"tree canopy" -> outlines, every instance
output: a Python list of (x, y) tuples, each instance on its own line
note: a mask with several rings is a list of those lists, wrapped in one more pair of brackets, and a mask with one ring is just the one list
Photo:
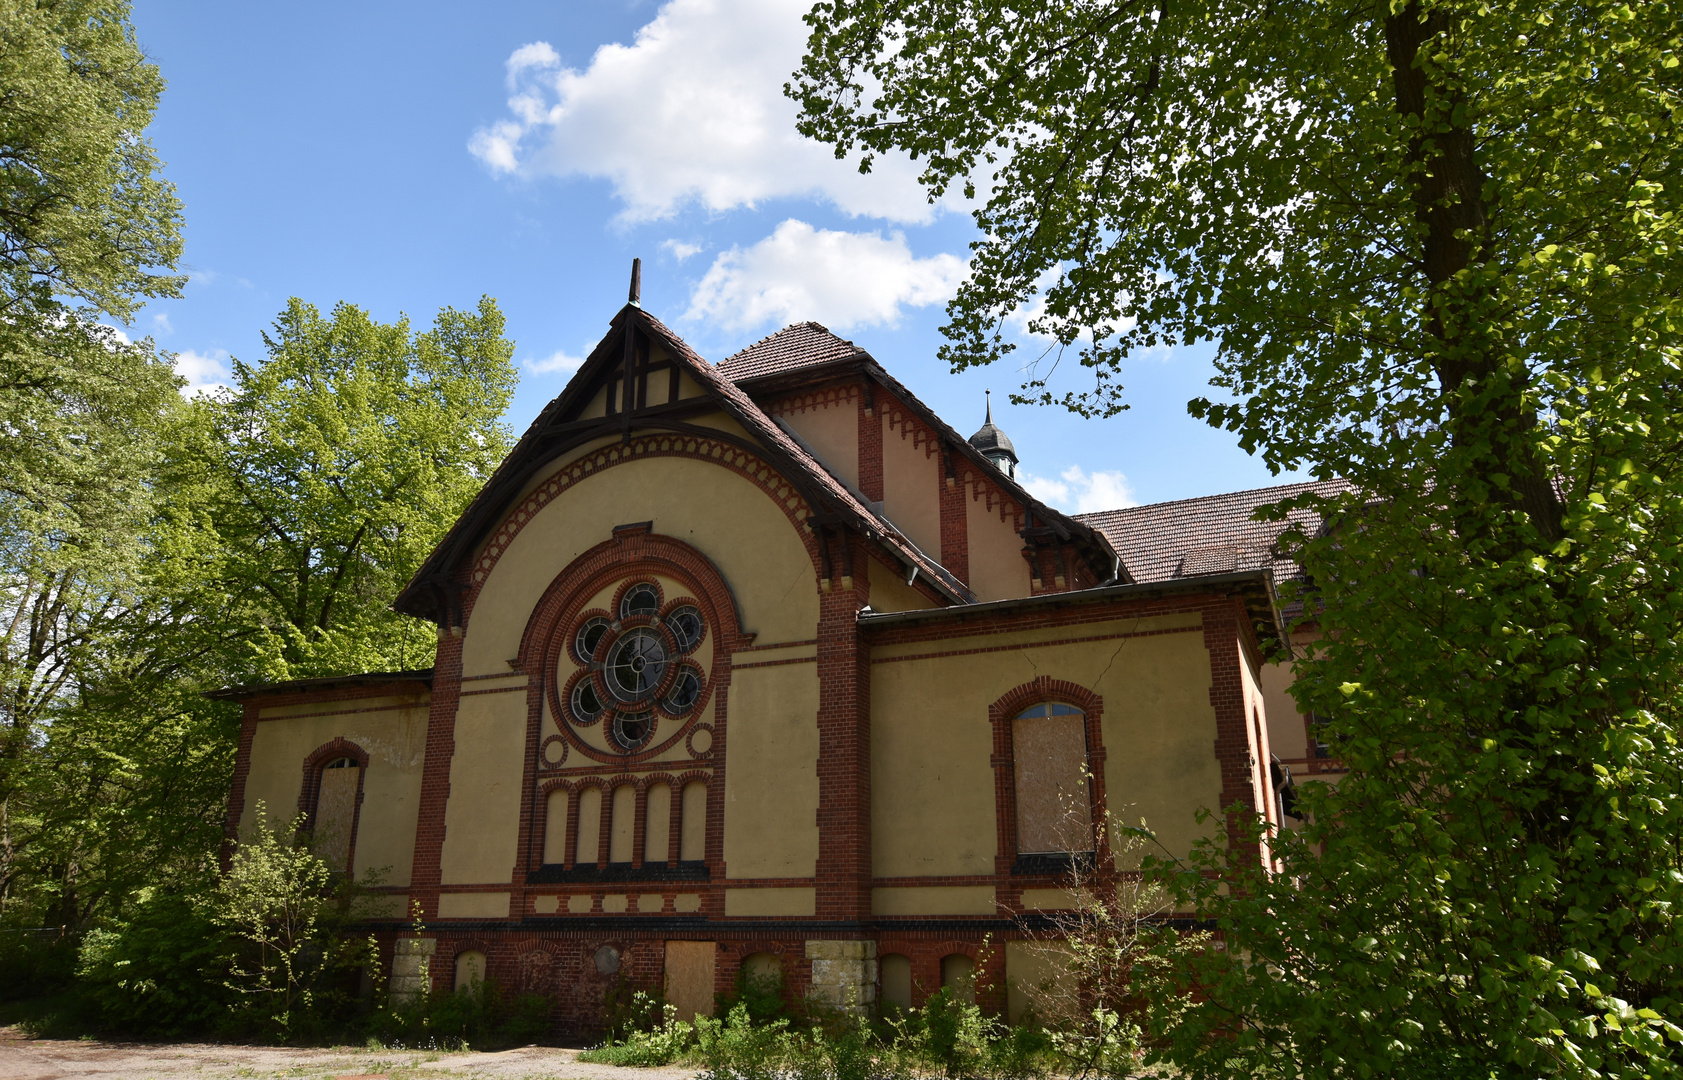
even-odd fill
[(813, 8), (808, 53), (789, 93), (802, 104), (801, 130), (846, 152), (911, 151), (933, 196), (959, 184), (980, 200), (972, 274), (950, 306), (944, 357), (960, 368), (1009, 354), (1006, 316), (1026, 309), (1033, 330), (1080, 360), (1093, 385), (1062, 392), (1037, 368), (1021, 396), (1103, 415), (1123, 408), (1123, 362), (1145, 346), (1214, 340), (1218, 394), (1188, 406), (1274, 467), (1351, 481), (1344, 495), (1306, 496), (1328, 527), (1295, 541), (1313, 588), (1298, 595), (1320, 640), (1297, 664), (1299, 707), (1321, 719), (1349, 775), (1306, 792), (1307, 827), (1272, 839), (1273, 865), (1257, 866), (1210, 847), (1190, 874), (1174, 874), (1186, 897), (1227, 930), (1229, 947), (1188, 971), (1205, 995), (1165, 1048), (1189, 1075), (1655, 1075), (1676, 1071), (1683, 959), (1675, 913), (1683, 895), (1678, 619), (1683, 612), (1680, 385), (1683, 368), (1683, 10), (1668, 0), (1393, 0), (1143, 3), (1126, 0), (834, 0)]

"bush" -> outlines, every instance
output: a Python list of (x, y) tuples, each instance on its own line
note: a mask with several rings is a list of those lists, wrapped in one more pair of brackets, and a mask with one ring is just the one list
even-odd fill
[(223, 982), (231, 952), (206, 896), (143, 890), (124, 921), (88, 933), (81, 943), (77, 972), (84, 998), (102, 1024), (137, 1035), (173, 1037), (209, 1028), (225, 1014), (231, 997)]
[(527, 993), (506, 999), (496, 979), (486, 979), (457, 990), (436, 989), (408, 1005), (377, 1010), (366, 1022), (372, 1038), (393, 1048), (433, 1049), (495, 1049), (535, 1042), (550, 1033), (552, 1001), (540, 995)]
[(643, 991), (632, 991), (627, 1013), (639, 1019), (658, 1014), (658, 1023), (636, 1023), (626, 1027), (616, 1038), (611, 1024), (609, 1040), (602, 1046), (587, 1050), (579, 1055), (578, 1061), (622, 1066), (645, 1067), (669, 1065), (684, 1058), (695, 1046), (695, 1030), (693, 1025), (677, 1020), (677, 1007)]

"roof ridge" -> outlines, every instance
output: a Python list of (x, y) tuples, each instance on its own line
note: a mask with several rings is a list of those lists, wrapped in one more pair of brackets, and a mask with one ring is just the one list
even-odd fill
[(1106, 510), (1085, 512), (1072, 515), (1075, 519), (1083, 521), (1101, 516), (1120, 513), (1237, 497), (1292, 488), (1306, 488), (1324, 484), (1350, 483), (1342, 477), (1328, 480), (1299, 481), (1283, 484), (1162, 501)]

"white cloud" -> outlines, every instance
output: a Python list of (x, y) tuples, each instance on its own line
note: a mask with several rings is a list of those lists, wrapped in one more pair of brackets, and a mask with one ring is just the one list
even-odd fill
[(525, 359), (522, 364), (527, 370), (537, 374), (563, 373), (569, 376), (577, 371), (587, 357), (571, 355), (564, 350), (559, 350), (546, 357), (535, 359)]
[(695, 289), (685, 319), (711, 319), (728, 329), (745, 330), (773, 321), (784, 324), (812, 319), (839, 330), (868, 325), (895, 325), (903, 305), (924, 306), (941, 302), (952, 296), (966, 272), (966, 262), (948, 253), (916, 259), (901, 233), (857, 233), (816, 229), (807, 223), (792, 219), (782, 222), (770, 236), (746, 249), (735, 247), (719, 255)]
[(681, 241), (674, 239), (668, 239), (662, 243), (661, 247), (669, 252), (680, 263), (703, 250), (701, 245)]
[(854, 162), (836, 160), (830, 148), (801, 137), (795, 130), (796, 106), (780, 92), (801, 58), (808, 31), (801, 20), (810, 0), (669, 0), (629, 45), (612, 43), (599, 48), (584, 71), (566, 67), (546, 41), (518, 47), (506, 61), (510, 115), (475, 131), (468, 148), (495, 173), (526, 176), (580, 176), (610, 180), (629, 221), (660, 219), (693, 202), (714, 213), (782, 197), (822, 197), (849, 214), (923, 223), (935, 215), (916, 179), (919, 168), (903, 155), (879, 160), (872, 175), (860, 175)]
[(226, 350), (214, 349), (206, 353), (190, 350), (175, 354), (174, 367), (177, 374), (186, 380), (186, 384), (179, 389), (183, 397), (192, 397), (199, 393), (214, 393), (228, 386), (222, 380), (230, 374), (226, 362), (230, 355)]
[(1071, 513), (1090, 513), (1137, 505), (1133, 489), (1122, 472), (1098, 470), (1088, 473), (1076, 464), (1061, 472), (1060, 478), (1044, 478), (1020, 471), (1017, 478), (1024, 488), (1044, 503)]
[(151, 321), (156, 331), (162, 334), (168, 335), (173, 333), (173, 326), (167, 313), (160, 312), (153, 315)]

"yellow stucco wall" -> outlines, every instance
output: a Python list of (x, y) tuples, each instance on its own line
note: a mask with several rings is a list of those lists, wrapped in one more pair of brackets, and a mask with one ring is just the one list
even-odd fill
[(505, 551), (482, 588), (464, 632), (463, 667), (465, 676), (507, 672), (533, 607), (558, 573), (583, 552), (609, 538), (616, 525), (652, 519), (655, 531), (693, 544), (715, 563), (733, 590), (748, 631), (761, 634), (761, 640), (800, 640), (812, 637), (817, 618), (817, 598), (811, 560), (793, 524), (769, 496), (738, 474), (703, 461), (668, 456), (631, 460), (586, 477), (537, 513)]
[[(1198, 808), (1219, 806), (1220, 772), (1214, 755), (1215, 715), (1209, 700), (1210, 663), (1200, 630), (1079, 642), (1070, 639), (1199, 625), (1197, 614), (1085, 624), (1049, 630), (1004, 633), (878, 648), (872, 670), (873, 869), (877, 877), (991, 873), (997, 846), (988, 706), (1009, 690), (1043, 675), (1088, 687), (1104, 699), (1102, 729), (1107, 755), (1105, 773), (1109, 808), (1115, 817), (1132, 824), (1143, 815), (1172, 852), (1183, 854), (1204, 831), (1195, 820)], [(993, 650), (945, 657), (918, 655), (968, 649)], [(891, 656), (915, 658), (881, 663)]]
[(360, 877), (382, 868), (384, 885), (407, 886), (410, 882), (428, 719), (428, 699), (424, 694), (405, 698), (389, 697), (280, 707), (267, 712), (284, 718), (259, 720), (255, 728), (241, 824), (242, 830), (252, 828), (259, 800), (265, 804), (270, 828), (284, 826), (297, 814), (305, 757), (322, 745), (340, 737), (363, 748), (370, 756), (355, 840), (354, 871)]
[(939, 475), (939, 457), (927, 452), (924, 444), (914, 447), (911, 434), (902, 435), (900, 427), (883, 427), (883, 449), (884, 511), (887, 517), (921, 549), (938, 560), (941, 551)]
[(819, 691), (815, 664), (798, 663), (733, 671), (728, 725), (725, 788), (724, 854), (728, 875), (733, 878), (810, 878), (815, 872), (818, 849), (818, 780), (817, 776)]
[(769, 888), (734, 888), (725, 890), (725, 912), (727, 916), (811, 916), (815, 914), (815, 889), (810, 887), (773, 887)]
[(998, 915), (994, 886), (911, 886), (907, 887), (881, 887), (872, 889), (872, 914), (882, 916), (953, 915)]
[(455, 746), (450, 773), (450, 796), (445, 815), (446, 831), (441, 860), (441, 881), (445, 884), (475, 884), (505, 882), (511, 878), (517, 849), (528, 696), (518, 692), (464, 696), (459, 701), (454, 734)]
[(969, 485), (966, 497), (970, 579), (967, 583), (981, 600), (987, 601), (1027, 596), (1030, 592), (1029, 566), (1021, 554), (1024, 544), (1010, 515), (1002, 521), (996, 499), (993, 510), (988, 508), (986, 496), (977, 496), (974, 485)]
[(850, 485), (857, 487), (859, 478), (859, 419), (856, 399), (847, 399), (780, 414), (778, 418), (798, 434), (839, 475)]
[(874, 611), (885, 613), (925, 609), (937, 606), (916, 589), (907, 585), (901, 574), (873, 558), (869, 559), (870, 604)]

